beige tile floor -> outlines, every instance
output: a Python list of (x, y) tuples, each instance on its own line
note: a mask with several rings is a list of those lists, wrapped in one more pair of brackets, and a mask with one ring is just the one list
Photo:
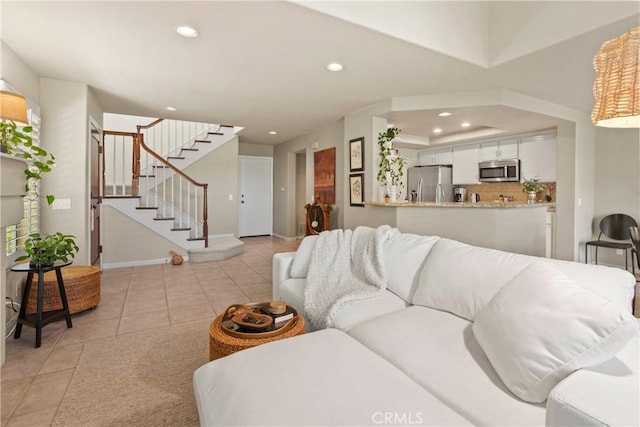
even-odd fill
[(64, 320), (43, 327), (42, 348), (34, 349), (35, 333), (33, 328), (24, 327), (20, 340), (7, 339), (6, 362), (1, 371), (1, 426), (49, 426), (64, 396), (83, 349), (85, 342), (154, 328), (169, 327), (197, 319), (212, 318), (233, 303), (271, 300), (272, 257), (274, 253), (296, 250), (300, 241), (286, 241), (270, 237), (243, 238), (245, 244), (243, 254), (224, 261), (174, 266), (169, 264), (104, 270), (102, 274), (102, 295), (100, 303), (95, 309), (73, 315), (73, 329), (67, 329)]

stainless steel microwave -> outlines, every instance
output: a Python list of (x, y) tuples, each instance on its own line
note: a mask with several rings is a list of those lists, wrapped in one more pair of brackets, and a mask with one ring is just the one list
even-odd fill
[(520, 179), (520, 163), (519, 159), (506, 159), (502, 160), (484, 161), (479, 163), (479, 171), (478, 176), (480, 182), (518, 182)]

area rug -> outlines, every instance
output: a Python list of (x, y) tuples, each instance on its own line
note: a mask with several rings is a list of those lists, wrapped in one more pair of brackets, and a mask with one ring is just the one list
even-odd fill
[(210, 321), (198, 321), (166, 328), (121, 335), (114, 338), (86, 343), (70, 384), (52, 424), (56, 426), (197, 426), (199, 422), (192, 387), (192, 376), (195, 369), (208, 362), (208, 330)]

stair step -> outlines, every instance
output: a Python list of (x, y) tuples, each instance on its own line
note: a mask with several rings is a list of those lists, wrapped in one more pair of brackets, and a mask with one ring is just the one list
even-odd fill
[(153, 168), (169, 168), (169, 166), (163, 165), (153, 165)]
[(223, 124), (219, 126), (222, 127), (226, 127), (232, 128), (236, 127), (232, 125), (227, 125)]
[(199, 151), (199, 149), (195, 148), (181, 148), (181, 151)]
[(211, 143), (211, 141), (205, 140), (195, 140), (196, 143)]
[(172, 228), (171, 231), (187, 231), (191, 230), (191, 227), (188, 227), (184, 228)]
[(154, 178), (157, 176), (155, 175), (139, 175), (139, 178)]
[(156, 210), (159, 208), (157, 207), (152, 207), (142, 206), (138, 206), (140, 207), (136, 207), (136, 209), (141, 210)]
[(208, 132), (209, 135), (224, 135), (224, 133), (218, 132)]
[(236, 238), (224, 238), (220, 239), (209, 239), (209, 248), (193, 249), (188, 250), (189, 256), (189, 262), (197, 263), (201, 262), (220, 261), (242, 253), (244, 244), (243, 242)]
[(186, 158), (185, 157), (175, 156), (169, 156), (168, 155), (167, 160), (172, 159), (177, 159), (181, 160)]
[(204, 237), (199, 237), (201, 238), (187, 238), (187, 241), (203, 241), (205, 240)]
[(171, 221), (175, 220), (175, 217), (155, 217), (154, 220), (157, 221), (167, 221), (171, 220)]

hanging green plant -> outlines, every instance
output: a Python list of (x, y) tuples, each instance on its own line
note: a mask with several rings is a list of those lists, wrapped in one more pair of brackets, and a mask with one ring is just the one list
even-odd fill
[(395, 127), (390, 127), (386, 132), (382, 132), (378, 134), (379, 156), (380, 160), (377, 178), (379, 183), (384, 187), (392, 185), (403, 187), (402, 180), (404, 173), (405, 160), (400, 155), (398, 150), (393, 148), (392, 142), (401, 131), (401, 130)]
[[(20, 130), (16, 124), (12, 121), (0, 122), (0, 147), (1, 151), (17, 157), (21, 157), (27, 161), (27, 167), (24, 172), (27, 181), (25, 187), (26, 196), (32, 188), (38, 196), (38, 183), (42, 178), (42, 174), (50, 172), (55, 164), (55, 159), (53, 155), (33, 143), (33, 139), (29, 134), (33, 130), (31, 126), (25, 126)], [(53, 195), (45, 195), (47, 202), (50, 206), (55, 198)]]

